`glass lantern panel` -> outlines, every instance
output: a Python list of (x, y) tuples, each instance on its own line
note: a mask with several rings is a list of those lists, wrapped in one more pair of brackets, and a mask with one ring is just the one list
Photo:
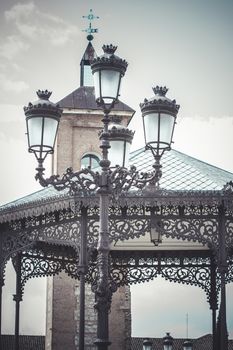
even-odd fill
[(44, 118), (44, 126), (43, 145), (43, 149), (44, 147), (46, 151), (48, 148), (53, 149), (55, 141), (57, 129), (58, 123), (57, 119), (45, 117), (47, 118)]
[(184, 345), (183, 348), (183, 350), (192, 350), (192, 345)]
[(143, 345), (143, 350), (152, 350), (152, 346), (150, 345)]
[(101, 79), (102, 97), (103, 99), (106, 104), (110, 104), (112, 101), (113, 100), (118, 98), (119, 92), (120, 72), (117, 71), (103, 70), (101, 72)]
[(158, 124), (159, 114), (157, 113), (151, 113), (146, 115), (145, 115), (143, 119), (144, 121), (144, 126), (145, 140), (146, 144), (151, 143), (157, 143), (158, 141), (158, 128), (159, 122)]
[(33, 117), (27, 119), (28, 137), (29, 148), (31, 148), (36, 151), (39, 151), (41, 147), (42, 136), (41, 138), (41, 136), (43, 131), (42, 130), (43, 125), (42, 120), (43, 122), (43, 117)]
[(130, 144), (131, 143), (124, 141), (126, 140), (110, 140), (110, 144), (111, 148), (109, 150), (109, 159), (111, 163), (111, 166), (114, 167), (117, 165), (125, 167), (128, 167), (129, 158)]
[(97, 71), (93, 73), (94, 84), (95, 90), (95, 96), (96, 100), (100, 98), (100, 81), (99, 76), (100, 78), (100, 71)]
[(157, 228), (155, 226), (151, 226), (151, 240), (152, 242), (156, 242), (156, 243), (160, 242), (161, 238), (161, 235)]
[(127, 168), (128, 168), (129, 164), (129, 158), (131, 145), (130, 142), (125, 142), (125, 153), (124, 162), (123, 166)]
[(163, 144), (160, 144), (160, 148), (165, 148), (168, 146), (170, 146), (172, 139), (171, 141), (172, 136), (175, 118), (173, 116), (165, 114), (161, 114), (160, 117), (160, 142)]
[(172, 345), (164, 345), (164, 350), (172, 350)]

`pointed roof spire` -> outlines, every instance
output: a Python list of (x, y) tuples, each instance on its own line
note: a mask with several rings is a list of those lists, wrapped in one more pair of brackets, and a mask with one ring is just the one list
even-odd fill
[(93, 60), (93, 59), (97, 57), (97, 55), (93, 47), (91, 42), (89, 40), (89, 42), (81, 60), (80, 65), (80, 86), (94, 86), (93, 77), (91, 69), (91, 64)]
[(91, 64), (93, 60), (93, 59), (97, 57), (96, 53), (92, 45), (91, 41), (92, 41), (94, 37), (94, 36), (91, 34), (99, 32), (97, 28), (92, 28), (92, 21), (95, 19), (99, 19), (99, 16), (95, 16), (92, 9), (90, 9), (89, 14), (86, 16), (81, 16), (84, 18), (88, 19), (89, 23), (89, 27), (86, 29), (82, 31), (87, 32), (87, 39), (89, 42), (87, 47), (84, 53), (80, 63), (80, 86), (93, 86), (93, 79), (91, 69)]
[(95, 19), (99, 19), (99, 16), (95, 16), (92, 9), (90, 9), (89, 14), (86, 16), (82, 16), (83, 18), (87, 18), (89, 21), (89, 26), (88, 28), (83, 30), (84, 31), (88, 33), (87, 38), (87, 39), (89, 42), (93, 40), (94, 36), (91, 34), (99, 32), (97, 28), (92, 28), (92, 21)]

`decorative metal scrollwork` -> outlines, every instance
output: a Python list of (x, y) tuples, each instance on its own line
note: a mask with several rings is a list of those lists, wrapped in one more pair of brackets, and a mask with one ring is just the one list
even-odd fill
[(226, 276), (226, 283), (228, 283), (233, 282), (233, 256), (230, 256), (228, 259), (228, 272)]
[(29, 249), (34, 245), (34, 241), (31, 238), (30, 231), (22, 231), (16, 235), (12, 233), (7, 233), (3, 234), (2, 238), (1, 247), (1, 264), (4, 266), (9, 259), (17, 253), (25, 251)]
[(76, 219), (75, 221), (71, 222), (64, 223), (45, 226), (34, 231), (38, 232), (38, 239), (45, 242), (57, 244), (62, 244), (62, 242), (67, 245), (79, 246), (80, 242), (80, 221)]
[(45, 258), (41, 259), (40, 257), (31, 256), (31, 257), (27, 256), (22, 258), (21, 266), (22, 272), (22, 280), (21, 278), (22, 287), (25, 285), (26, 281), (30, 278), (38, 277), (53, 276), (57, 274), (62, 271), (63, 267), (62, 261), (56, 260), (50, 260), (49, 258)]
[(231, 220), (227, 219), (225, 224), (226, 234), (226, 244), (227, 248), (229, 248), (233, 246), (233, 220)]
[(123, 241), (132, 238), (138, 238), (141, 236), (146, 234), (146, 232), (149, 232), (149, 224), (148, 220), (137, 218), (139, 219), (121, 218), (120, 219), (116, 219), (110, 220), (109, 230), (110, 234), (110, 238), (113, 242), (117, 242), (119, 240)]
[(167, 280), (179, 283), (192, 285), (202, 287), (200, 288), (204, 289), (208, 296), (208, 300), (209, 300), (210, 286), (210, 268), (208, 267), (196, 266), (185, 266), (177, 267), (172, 266), (170, 267), (162, 267), (161, 270), (161, 276), (165, 278)]
[(211, 219), (205, 220), (197, 218), (198, 219), (178, 218), (174, 219), (161, 219), (161, 225), (163, 229), (166, 236), (168, 237), (185, 240), (197, 242), (201, 243), (210, 247), (216, 246), (218, 239), (218, 223), (216, 219)]
[(135, 284), (141, 282), (146, 282), (152, 280), (158, 276), (158, 272), (153, 266), (141, 267), (133, 267), (135, 266), (125, 268), (123, 267), (117, 267), (115, 266), (111, 268), (111, 273), (113, 280), (118, 284), (116, 285), (121, 286)]
[(89, 219), (88, 221), (87, 238), (88, 246), (91, 247), (95, 247), (97, 246), (99, 231), (99, 221), (95, 219)]
[[(145, 258), (140, 257), (140, 253), (136, 253), (139, 255), (134, 257), (132, 256), (117, 258), (115, 255), (112, 259), (110, 270), (113, 281), (119, 286), (127, 285), (149, 281), (154, 279), (159, 275), (169, 281), (197, 286), (201, 287), (206, 292), (208, 301), (210, 301), (211, 289), (211, 267), (210, 258), (188, 258), (168, 257), (143, 257)], [(93, 265), (89, 267), (89, 272), (86, 280), (91, 284), (97, 278), (95, 266)]]
[[(23, 292), (23, 290), (26, 283), (30, 278), (50, 276), (53, 276), (60, 273), (63, 270), (68, 273), (71, 277), (78, 278), (78, 269), (79, 263), (77, 253), (75, 250), (69, 247), (59, 246), (51, 246), (40, 243), (34, 250), (30, 250), (21, 254), (21, 295)], [(69, 266), (76, 266), (75, 274), (70, 273)], [(16, 269), (16, 263), (15, 258), (12, 259), (13, 263)]]
[(74, 195), (93, 195), (101, 186), (107, 185), (114, 196), (114, 200), (116, 200), (118, 195), (126, 194), (131, 189), (143, 189), (146, 185), (155, 183), (161, 175), (160, 167), (154, 166), (154, 171), (145, 173), (137, 171), (136, 167), (132, 166), (129, 170), (123, 167), (118, 166), (113, 170), (109, 169), (108, 174), (101, 174), (98, 172), (93, 172), (90, 167), (81, 170), (75, 173), (71, 167), (66, 170), (62, 177), (58, 175), (53, 175), (49, 178), (44, 178), (44, 167), (38, 167), (37, 169), (36, 180), (39, 180), (41, 186), (45, 187), (52, 185), (56, 190), (61, 191), (68, 190), (69, 194)]
[(66, 170), (61, 179), (59, 175), (53, 175), (49, 178), (45, 179), (43, 176), (43, 169), (38, 168), (38, 172), (36, 175), (36, 179), (40, 181), (41, 186), (46, 187), (52, 185), (56, 190), (61, 191), (68, 190), (70, 194), (76, 194), (90, 195), (94, 193), (99, 185), (100, 179), (99, 181), (100, 176), (98, 172), (94, 172), (89, 168), (82, 169), (82, 170), (75, 173), (71, 167)]

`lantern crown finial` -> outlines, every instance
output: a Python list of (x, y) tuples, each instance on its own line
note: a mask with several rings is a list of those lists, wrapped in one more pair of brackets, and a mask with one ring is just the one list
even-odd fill
[(112, 55), (114, 54), (117, 48), (117, 46), (113, 46), (112, 44), (108, 45), (103, 45), (102, 50), (103, 48), (104, 53)]
[(165, 96), (168, 90), (168, 89), (165, 85), (164, 87), (156, 86), (157, 87), (153, 87), (152, 89), (155, 94), (155, 95), (164, 96)]
[(142, 112), (149, 109), (150, 110), (154, 109), (162, 111), (171, 112), (171, 113), (176, 115), (178, 113), (180, 106), (176, 103), (176, 99), (172, 100), (166, 96), (167, 91), (169, 90), (166, 86), (162, 87), (161, 86), (157, 86), (152, 88), (152, 89), (154, 93), (156, 95), (149, 99), (144, 99), (144, 102), (140, 104), (140, 105)]
[(38, 99), (49, 100), (50, 96), (51, 96), (52, 92), (51, 92), (46, 89), (47, 90), (39, 90), (36, 92), (38, 97), (40, 98)]
[(59, 119), (62, 113), (62, 110), (59, 105), (52, 102), (49, 99), (52, 93), (52, 92), (47, 90), (38, 90), (36, 93), (39, 99), (39, 100), (33, 102), (29, 102), (28, 106), (24, 106), (24, 111), (27, 116), (45, 115), (46, 114), (52, 115), (56, 118), (57, 116)]

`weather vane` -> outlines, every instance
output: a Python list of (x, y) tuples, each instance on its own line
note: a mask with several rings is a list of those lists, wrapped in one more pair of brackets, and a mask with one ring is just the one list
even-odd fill
[(88, 15), (86, 16), (82, 16), (83, 18), (87, 18), (89, 21), (89, 27), (86, 29), (82, 31), (84, 31), (88, 33), (87, 38), (90, 41), (92, 41), (94, 37), (93, 37), (92, 33), (97, 33), (98, 31), (98, 29), (96, 28), (92, 28), (92, 23), (91, 21), (95, 19), (99, 19), (99, 16), (95, 16), (93, 13), (92, 9), (90, 9), (90, 11)]

